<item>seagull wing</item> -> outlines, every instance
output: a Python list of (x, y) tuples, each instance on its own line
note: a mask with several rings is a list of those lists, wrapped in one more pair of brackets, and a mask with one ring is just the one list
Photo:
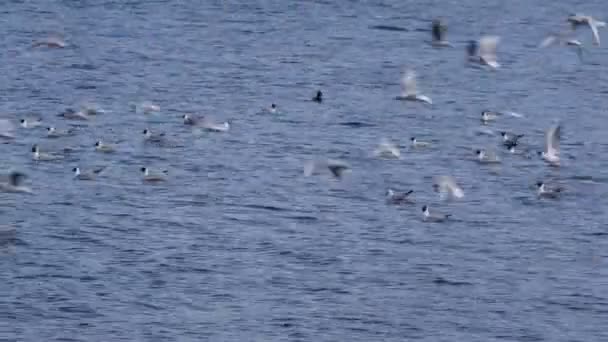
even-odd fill
[(547, 131), (546, 136), (546, 153), (550, 155), (555, 155), (559, 154), (559, 149), (560, 149), (559, 145), (561, 132), (561, 127), (558, 123), (558, 125), (552, 127)]
[(410, 95), (416, 95), (417, 93), (416, 78), (415, 72), (411, 70), (406, 70), (408, 71), (405, 71), (402, 77), (401, 83), (402, 87), (402, 93), (407, 96)]
[(588, 22), (588, 24), (592, 32), (594, 40), (594, 44), (597, 46), (601, 45), (600, 44), (600, 39), (598, 30), (598, 26), (596, 22), (594, 20), (590, 19)]
[(482, 36), (479, 41), (479, 56), (485, 60), (489, 64), (492, 62), (496, 62), (496, 54), (497, 46), (500, 40), (499, 36)]
[(551, 35), (547, 37), (539, 44), (540, 49), (541, 48), (545, 48), (553, 45), (558, 41), (558, 37), (555, 35)]
[(6, 119), (0, 119), (0, 136), (9, 137), (13, 137), (15, 129), (15, 128), (14, 124), (10, 121)]
[(440, 176), (436, 178), (435, 183), (437, 187), (439, 192), (443, 193), (447, 193), (452, 196), (456, 198), (464, 198), (464, 193), (462, 189), (451, 176)]

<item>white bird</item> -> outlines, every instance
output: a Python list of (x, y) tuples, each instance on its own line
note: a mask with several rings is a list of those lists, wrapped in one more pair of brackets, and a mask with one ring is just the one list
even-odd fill
[(423, 220), (429, 222), (443, 222), (447, 220), (451, 215), (452, 214), (446, 214), (435, 212), (430, 212), (429, 207), (425, 204), (422, 208), (423, 216)]
[(102, 141), (97, 141), (95, 144), (95, 150), (99, 152), (106, 153), (111, 153), (115, 152), (115, 147), (112, 145), (103, 143)]
[(476, 159), (479, 163), (484, 164), (498, 164), (500, 163), (500, 159), (493, 153), (479, 149), (475, 152), (477, 157)]
[(73, 110), (75, 109), (68, 108), (63, 112), (58, 115), (66, 119), (72, 120), (76, 120), (85, 121), (90, 120), (90, 115), (85, 111), (80, 110), (78, 111)]
[(498, 117), (500, 114), (500, 113), (487, 110), (483, 110), (481, 114), (481, 119), (482, 123), (487, 123), (491, 121), (495, 121)]
[(154, 104), (150, 102), (140, 102), (142, 103), (132, 104), (132, 105), (136, 113), (141, 114), (150, 114), (154, 112), (160, 112), (161, 109), (159, 105)]
[(503, 145), (508, 146), (506, 147), (514, 146), (518, 145), (519, 141), (519, 139), (525, 136), (522, 134), (517, 134), (509, 133), (501, 130), (500, 134), (502, 138)]
[(33, 128), (40, 127), (42, 124), (42, 120), (40, 119), (32, 119), (34, 120), (25, 119), (25, 118), (20, 120), (20, 124), (22, 128)]
[(600, 44), (600, 38), (598, 28), (605, 27), (606, 23), (602, 21), (597, 20), (592, 17), (587, 15), (577, 14), (571, 14), (567, 20), (571, 25), (573, 30), (577, 29), (580, 25), (587, 25), (591, 29), (594, 41), (594, 45), (599, 46)]
[(14, 131), (15, 133), (15, 127), (12, 122), (6, 119), (0, 119), (0, 139), (5, 140), (11, 140), (15, 138)]
[(558, 199), (561, 194), (563, 189), (559, 187), (553, 188), (549, 188), (543, 183), (545, 182), (537, 182), (537, 195), (539, 198), (543, 198)]
[(418, 141), (416, 137), (411, 137), (410, 140), (412, 149), (413, 148), (423, 148), (431, 146), (429, 142)]
[(32, 47), (38, 47), (42, 46), (50, 48), (64, 48), (66, 47), (66, 43), (64, 40), (59, 37), (55, 36), (52, 36), (45, 39), (37, 41), (32, 44)]
[(196, 117), (190, 114), (186, 114), (182, 117), (185, 125), (197, 126), (210, 131), (219, 132), (227, 132), (230, 128), (230, 123), (228, 122), (218, 123), (214, 122), (211, 118), (207, 117)]
[(446, 199), (460, 199), (464, 197), (464, 192), (462, 188), (458, 185), (453, 177), (449, 176), (439, 176), (435, 177), (433, 186), (434, 190), (440, 194), (440, 198), (445, 200)]
[(99, 114), (103, 114), (106, 112), (100, 106), (94, 103), (82, 103), (80, 111), (83, 113), (88, 116), (94, 116)]
[(162, 144), (166, 143), (165, 133), (163, 133), (153, 134), (149, 129), (145, 129), (143, 130), (144, 140), (147, 142), (158, 144)]
[(497, 61), (496, 53), (498, 44), (501, 38), (497, 36), (483, 36), (477, 41), (471, 40), (468, 45), (467, 50), (469, 56), (469, 60), (478, 63), (489, 66), (490, 68), (495, 69), (499, 68), (501, 66)]
[[(147, 183), (154, 183), (165, 182), (167, 178), (163, 175), (159, 174), (152, 174), (148, 168), (144, 167), (143, 167), (139, 170), (142, 172), (143, 176), (143, 181)], [(164, 172), (163, 170), (163, 174), (167, 174), (169, 172), (165, 170)]]
[(48, 127), (47, 128), (47, 138), (59, 138), (65, 136), (71, 135), (73, 133), (73, 129), (64, 130), (60, 130), (52, 126)]
[(19, 193), (30, 193), (32, 192), (30, 188), (22, 185), (22, 181), (26, 175), (20, 172), (14, 171), (8, 174), (7, 181), (0, 182), (0, 191), (4, 192)]
[(100, 173), (105, 169), (105, 166), (86, 172), (81, 171), (78, 167), (73, 168), (74, 175), (74, 179), (83, 180), (95, 180)]
[(307, 162), (304, 167), (304, 176), (310, 176), (316, 173), (321, 170), (328, 170), (336, 178), (341, 178), (346, 171), (350, 169), (349, 165), (343, 161), (330, 159), (320, 159)]
[(55, 154), (43, 153), (40, 150), (38, 145), (33, 145), (32, 150), (31, 148), (32, 154), (32, 156), (33, 160), (38, 161), (53, 161), (63, 159), (63, 156)]
[(201, 121), (200, 126), (203, 128), (209, 131), (216, 132), (227, 132), (231, 127), (229, 122), (217, 123), (206, 117)]
[(382, 158), (390, 158), (399, 159), (400, 157), (400, 151), (398, 146), (390, 141), (386, 139), (382, 139), (380, 143), (376, 149), (374, 151), (374, 156)]
[(413, 203), (413, 200), (408, 196), (413, 193), (413, 190), (409, 190), (409, 191), (404, 193), (396, 192), (393, 190), (389, 188), (386, 193), (386, 202), (389, 204), (393, 204), (398, 205), (406, 203)]
[(417, 87), (416, 76), (415, 72), (412, 70), (406, 70), (403, 74), (401, 81), (401, 94), (395, 98), (398, 100), (411, 101), (424, 102), (422, 103), (432, 104), (432, 100), (427, 96), (418, 93)]
[(267, 110), (268, 112), (273, 114), (277, 113), (278, 109), (276, 104), (274, 103), (272, 103), (270, 107)]
[(558, 124), (548, 129), (545, 136), (545, 150), (542, 152), (540, 152), (541, 157), (552, 166), (560, 166), (560, 156), (559, 158), (560, 150), (560, 142), (561, 128), (559, 124)]

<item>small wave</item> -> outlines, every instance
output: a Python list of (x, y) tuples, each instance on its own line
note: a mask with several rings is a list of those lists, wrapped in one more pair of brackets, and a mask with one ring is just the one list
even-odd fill
[(404, 28), (396, 26), (386, 25), (373, 25), (368, 27), (371, 29), (372, 29), (388, 31), (407, 32), (408, 30)]
[(442, 277), (438, 277), (432, 281), (434, 282), (432, 283), (439, 285), (461, 286), (469, 286), (474, 284), (468, 282), (456, 281), (448, 280)]

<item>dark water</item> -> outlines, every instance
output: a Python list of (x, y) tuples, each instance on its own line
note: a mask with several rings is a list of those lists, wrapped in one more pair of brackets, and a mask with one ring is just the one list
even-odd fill
[[(88, 100), (108, 111), (78, 128), (75, 136), (52, 141), (44, 138), (44, 130), (21, 130), (15, 143), (0, 145), (3, 167), (25, 170), (35, 195), (0, 194), (0, 217), (3, 227), (0, 292), (0, 341), (290, 341), (608, 341), (608, 214), (606, 210), (608, 189), (607, 48), (592, 46), (589, 31), (579, 36), (589, 47), (583, 63), (567, 48), (535, 49), (536, 44), (570, 12), (583, 12), (608, 20), (603, 1), (402, 1), (6, 1), (0, 10), (4, 37), (0, 42), (1, 106), (4, 118), (37, 115), (62, 129), (70, 126), (54, 114)], [(500, 169), (481, 167), (470, 160), (475, 147), (494, 147), (498, 138), (475, 135), (481, 109), (515, 110), (525, 118), (502, 118), (487, 128), (524, 133), (525, 149), (541, 150), (544, 130), (557, 118), (563, 123), (562, 169), (550, 169), (539, 160), (505, 155)], [(481, 34), (500, 34), (498, 73), (465, 66), (462, 45)], [(302, 176), (302, 162), (316, 156), (345, 159), (354, 169), (342, 181)], [(435, 142), (432, 150), (415, 152), (404, 149), (402, 160), (379, 160), (369, 155), (381, 138), (391, 138), (405, 146), (412, 135)], [(403, 66), (417, 70), (420, 90), (434, 99), (433, 107), (395, 101)], [(226, 134), (193, 134), (179, 119), (187, 111), (232, 121), (232, 130)], [(460, 202), (441, 202), (431, 190), (431, 176), (450, 173), (461, 182), (467, 196)], [(443, 15), (450, 27), (448, 37), (458, 48), (438, 50), (427, 45), (430, 18)], [(538, 201), (531, 187), (539, 178), (563, 184), (567, 191), (559, 201)], [(45, 150), (75, 149), (66, 162), (33, 163), (28, 150), (36, 142)], [(401, 190), (414, 189), (418, 204), (401, 208), (384, 204), (384, 192), (388, 186)], [(142, 128), (166, 132), (178, 147), (159, 148), (142, 145)], [(30, 49), (28, 44), (51, 33), (64, 34), (69, 46), (62, 50)], [(169, 170), (170, 181), (158, 186), (141, 185), (140, 166)], [(95, 183), (74, 181), (70, 172), (73, 166), (88, 168), (99, 165), (110, 166)], [(455, 217), (442, 225), (422, 222), (420, 207), (424, 202)], [(129, 102), (153, 101), (163, 108), (159, 115), (147, 118), (130, 110)], [(110, 156), (92, 152), (96, 139), (119, 143), (119, 152)], [(322, 105), (308, 101), (318, 87), (327, 94)], [(279, 115), (259, 113), (272, 102), (279, 104)]]

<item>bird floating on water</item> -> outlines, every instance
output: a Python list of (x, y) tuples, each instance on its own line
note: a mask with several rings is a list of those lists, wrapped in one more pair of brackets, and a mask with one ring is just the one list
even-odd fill
[(410, 197), (410, 195), (415, 191), (411, 190), (410, 190), (406, 192), (397, 192), (392, 189), (388, 188), (386, 192), (386, 201), (388, 204), (392, 204), (397, 205), (408, 203), (413, 203), (413, 201)]
[(78, 167), (73, 168), (72, 170), (74, 174), (74, 179), (83, 180), (95, 180), (97, 177), (106, 167), (104, 166), (105, 167), (101, 167), (85, 172), (83, 171)]
[(561, 187), (548, 188), (545, 184), (544, 182), (540, 181), (536, 183), (537, 189), (537, 197), (542, 198), (558, 199), (563, 190)]
[(63, 159), (63, 156), (57, 154), (45, 153), (41, 152), (39, 147), (36, 143), (32, 148), (31, 150), (32, 154), (32, 159), (36, 161), (53, 161)]
[(142, 172), (143, 176), (143, 182), (150, 183), (157, 183), (164, 182), (168, 179), (164, 176), (169, 172), (165, 170), (164, 169), (163, 174), (155, 174), (151, 173), (149, 169), (145, 167), (141, 167), (140, 170)]
[(423, 220), (429, 222), (443, 222), (447, 220), (451, 215), (452, 214), (445, 214), (436, 212), (432, 212), (430, 211), (428, 206), (424, 205), (422, 208), (423, 216)]
[(321, 90), (318, 90), (315, 95), (312, 99), (312, 101), (320, 103), (323, 101), (323, 94)]

